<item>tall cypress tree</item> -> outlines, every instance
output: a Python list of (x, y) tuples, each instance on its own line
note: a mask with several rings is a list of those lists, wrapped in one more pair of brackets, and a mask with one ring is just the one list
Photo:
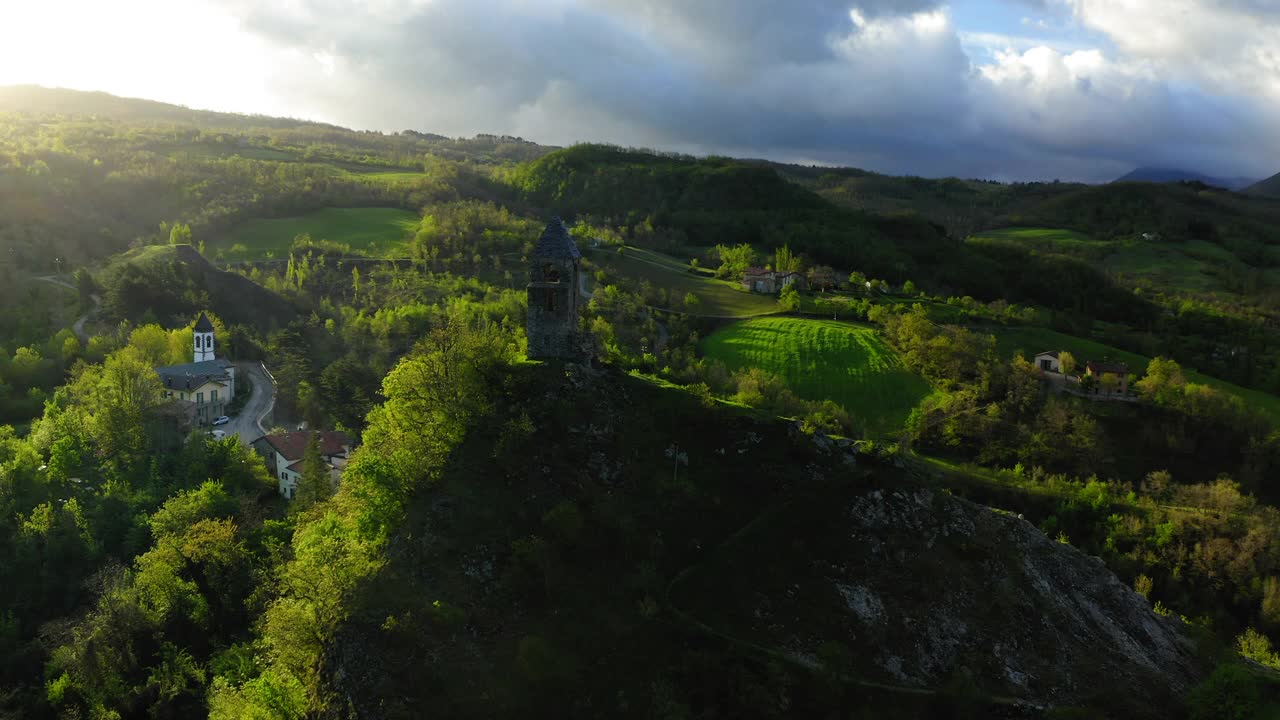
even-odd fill
[(328, 470), (321, 453), (320, 432), (315, 432), (310, 436), (303, 458), (303, 466), (295, 497), (295, 509), (301, 511), (329, 498), (333, 492)]

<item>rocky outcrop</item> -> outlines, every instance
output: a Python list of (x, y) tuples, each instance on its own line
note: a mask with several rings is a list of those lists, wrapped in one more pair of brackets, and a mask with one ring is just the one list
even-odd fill
[(1135, 711), (1164, 705), (1195, 681), (1197, 670), (1190, 643), (1177, 620), (1155, 614), (1146, 600), (1127, 587), (1097, 558), (1050, 539), (1025, 520), (934, 491), (922, 489), (873, 490), (853, 499), (846, 507), (851, 557), (827, 568), (828, 580), (848, 612), (854, 645), (865, 654), (869, 669), (888, 681), (931, 688), (968, 673), (986, 692), (1041, 704), (1128, 705)]

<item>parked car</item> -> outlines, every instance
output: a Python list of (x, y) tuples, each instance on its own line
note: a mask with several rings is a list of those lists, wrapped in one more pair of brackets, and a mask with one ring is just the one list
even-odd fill
[(218, 426), (226, 424), (230, 421), (229, 417), (224, 415), (219, 417), (213, 421), (212, 426)]
[(209, 433), (216, 439), (222, 439), (226, 437), (226, 432), (221, 430), (214, 430)]

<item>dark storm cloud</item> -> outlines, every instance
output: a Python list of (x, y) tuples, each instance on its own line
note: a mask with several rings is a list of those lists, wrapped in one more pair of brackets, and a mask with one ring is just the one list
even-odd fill
[[(1215, 173), (1268, 173), (1258, 161), (1258, 146), (1280, 150), (1266, 134), (1264, 119), (1246, 99), (1211, 99), (1189, 88), (1175, 91), (1152, 73), (1086, 53), (1067, 57), (1044, 48), (1020, 55), (1008, 54), (986, 68), (974, 68), (945, 17), (931, 0), (784, 3), (765, 0), (552, 0), (536, 3), (519, 0), (383, 0), (362, 4), (325, 0), (299, 0), (283, 10), (246, 2), (238, 10), (245, 26), (291, 52), (294, 64), (278, 89), (299, 105), (356, 127), (411, 128), (449, 133), (507, 132), (554, 144), (588, 140), (863, 166), (889, 172), (1018, 178), (1047, 177), (1108, 179), (1140, 164), (1191, 165)], [(1242, 127), (1255, 146), (1241, 147)]]

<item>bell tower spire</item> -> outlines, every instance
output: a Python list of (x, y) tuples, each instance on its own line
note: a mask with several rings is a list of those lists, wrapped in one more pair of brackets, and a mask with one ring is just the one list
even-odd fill
[(214, 338), (214, 327), (203, 311), (199, 317), (194, 327), (194, 362), (211, 361), (215, 359)]

